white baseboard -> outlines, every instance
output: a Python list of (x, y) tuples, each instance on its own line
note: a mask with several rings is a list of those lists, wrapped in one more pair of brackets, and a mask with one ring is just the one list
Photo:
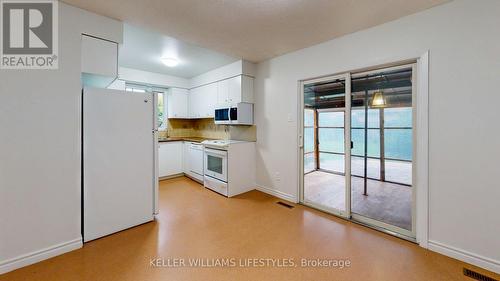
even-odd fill
[(273, 189), (266, 187), (258, 185), (255, 185), (258, 187), (255, 189), (265, 193), (266, 193), (281, 199), (289, 201), (289, 202), (298, 203), (297, 199), (293, 196), (291, 195), (278, 190)]
[(6, 273), (13, 270), (36, 263), (43, 260), (69, 252), (82, 247), (82, 238), (76, 239), (59, 244), (23, 255), (17, 257), (9, 260), (4, 261), (0, 261), (0, 274)]
[(159, 177), (159, 181), (164, 180), (171, 179), (184, 176), (186, 174), (182, 173), (178, 173), (180, 174), (176, 174), (167, 176)]
[(450, 246), (443, 244), (439, 242), (429, 240), (428, 245), (428, 249), (442, 254), (462, 261), (491, 271), (500, 274), (500, 261), (495, 260), (472, 253), (467, 251)]

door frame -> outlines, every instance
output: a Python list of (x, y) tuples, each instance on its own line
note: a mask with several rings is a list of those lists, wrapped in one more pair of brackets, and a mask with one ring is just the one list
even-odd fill
[(342, 73), (342, 74), (327, 76), (306, 80), (299, 81), (299, 118), (298, 127), (299, 145), (298, 149), (299, 157), (299, 203), (323, 211), (327, 212), (346, 219), (350, 219), (351, 215), (351, 199), (350, 186), (351, 182), (350, 177), (345, 177), (345, 210), (340, 210), (317, 204), (313, 202), (306, 202), (304, 195), (304, 175), (303, 171), (304, 163), (304, 140), (303, 136), (304, 124), (304, 85), (314, 83), (330, 81), (339, 79), (343, 79), (345, 82), (345, 108), (341, 111), (344, 111), (344, 173), (351, 175), (351, 150), (350, 145), (351, 141), (351, 137), (350, 126), (351, 119), (346, 117), (350, 116), (351, 104), (351, 78), (350, 73)]
[[(414, 87), (413, 96), (414, 110), (413, 147), (414, 155), (413, 172), (412, 179), (415, 199), (413, 201), (415, 208), (413, 213), (415, 217), (412, 223), (412, 228), (415, 232), (415, 242), (424, 248), (428, 248), (429, 226), (429, 67), (430, 51), (428, 50), (423, 53), (414, 57), (390, 59), (377, 65), (368, 66), (350, 71), (345, 71), (325, 76), (318, 76), (299, 80), (297, 84), (298, 101), (297, 116), (297, 138), (298, 146), (297, 152), (298, 162), (297, 168), (298, 174), (297, 193), (296, 202), (303, 202), (303, 185), (304, 181), (303, 164), (303, 110), (304, 106), (303, 95), (303, 82), (348, 73), (355, 73), (407, 64), (415, 63), (416, 65), (413, 73), (414, 77)], [(387, 234), (396, 235), (390, 231), (386, 230)]]

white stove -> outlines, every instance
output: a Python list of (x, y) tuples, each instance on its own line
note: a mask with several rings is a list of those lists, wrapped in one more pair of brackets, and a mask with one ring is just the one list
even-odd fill
[(207, 140), (202, 142), (204, 149), (204, 186), (227, 197), (231, 197), (253, 189), (255, 185), (255, 142), (231, 140)]

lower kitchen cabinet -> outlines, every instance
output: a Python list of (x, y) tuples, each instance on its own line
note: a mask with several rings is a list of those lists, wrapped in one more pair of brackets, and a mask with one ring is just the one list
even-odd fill
[(176, 141), (172, 142), (161, 142), (159, 146), (159, 178), (177, 175), (182, 173), (192, 178), (201, 182), (203, 181), (203, 164), (204, 160), (203, 155), (203, 146), (199, 143), (187, 141)]
[(183, 173), (183, 141), (176, 141), (174, 142), (163, 142), (159, 144), (159, 177), (166, 177), (174, 175)]
[(184, 174), (188, 174), (190, 170), (189, 155), (189, 151), (191, 142), (183, 142), (183, 170)]

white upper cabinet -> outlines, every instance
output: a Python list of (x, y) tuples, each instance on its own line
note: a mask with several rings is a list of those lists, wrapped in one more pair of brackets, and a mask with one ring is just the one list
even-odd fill
[(229, 103), (229, 85), (228, 80), (230, 79), (227, 79), (217, 82), (218, 91), (217, 96), (217, 104), (224, 104)]
[(210, 84), (204, 85), (190, 90), (189, 99), (189, 116), (192, 118), (213, 118), (215, 106), (217, 102), (217, 83), (212, 83)]
[(213, 118), (214, 116), (214, 112), (217, 101), (218, 92), (218, 88), (216, 83), (212, 83), (205, 86), (204, 85), (205, 89), (203, 95), (204, 95), (203, 99), (202, 99), (204, 103), (202, 107), (202, 114), (204, 118)]
[(189, 117), (192, 118), (201, 118), (200, 110), (200, 106), (201, 102), (199, 100), (201, 96), (201, 86), (197, 88), (191, 89), (189, 93)]
[(239, 75), (234, 77), (217, 82), (218, 89), (217, 102), (219, 104), (233, 104), (242, 102), (254, 103), (253, 92), (253, 86), (254, 78), (247, 76), (243, 75)]
[(239, 102), (255, 103), (254, 102), (254, 79), (253, 77), (245, 76), (241, 76), (241, 91), (240, 95), (241, 99)]
[(83, 78), (84, 84), (99, 87), (106, 87), (114, 81), (118, 75), (118, 45), (117, 43), (85, 35), (82, 35), (82, 45), (81, 43), (82, 51), (81, 71), (83, 74)]
[(188, 90), (184, 89), (175, 88), (171, 88), (167, 90), (167, 118), (189, 118), (188, 109)]
[(175, 88), (170, 88), (167, 93), (167, 98), (168, 118), (213, 118), (216, 106), (221, 105), (229, 105), (241, 102), (254, 103), (253, 92), (253, 86), (254, 78), (244, 75), (240, 75), (231, 78), (208, 84), (187, 90)]

